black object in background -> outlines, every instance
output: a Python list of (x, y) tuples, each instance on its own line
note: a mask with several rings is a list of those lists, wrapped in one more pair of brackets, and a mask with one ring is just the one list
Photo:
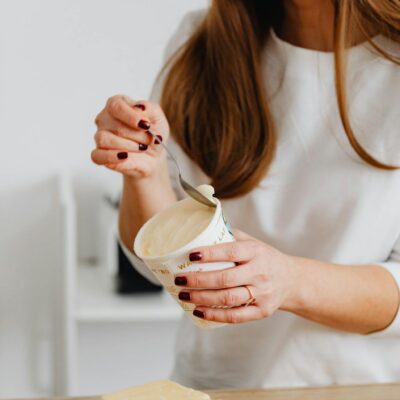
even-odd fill
[(118, 248), (118, 268), (116, 280), (116, 291), (121, 294), (128, 294), (150, 292), (158, 292), (162, 290), (162, 286), (153, 284), (137, 272), (123, 252), (121, 246), (117, 242)]

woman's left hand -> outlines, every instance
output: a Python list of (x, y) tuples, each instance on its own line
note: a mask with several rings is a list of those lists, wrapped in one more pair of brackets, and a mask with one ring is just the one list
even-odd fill
[[(288, 310), (288, 304), (292, 301), (297, 281), (297, 270), (291, 257), (280, 252), (276, 249), (236, 229), (234, 233), (236, 241), (194, 249), (190, 254), (190, 261), (203, 263), (229, 261), (235, 262), (237, 266), (222, 270), (205, 272), (192, 272), (176, 275), (174, 284), (185, 287), (179, 295), (180, 300), (196, 304), (196, 308), (193, 313), (197, 317), (212, 321), (231, 323), (241, 323), (265, 318), (270, 316), (279, 308)], [(255, 301), (251, 304), (246, 306), (253, 295)]]

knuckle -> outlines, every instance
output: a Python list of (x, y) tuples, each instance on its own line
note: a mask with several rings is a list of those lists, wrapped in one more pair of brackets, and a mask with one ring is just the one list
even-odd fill
[(125, 128), (122, 124), (118, 124), (115, 128), (115, 130), (114, 130), (116, 135), (119, 136), (123, 137), (126, 133), (126, 129)]
[(194, 272), (196, 273), (191, 274), (189, 278), (190, 282), (190, 286), (193, 287), (199, 287), (200, 283), (200, 279), (198, 273)]
[(96, 126), (100, 126), (99, 125), (101, 122), (101, 113), (100, 113), (98, 114), (97, 114), (94, 120), (94, 122)]
[(91, 153), (91, 159), (95, 164), (99, 164), (97, 157), (97, 154), (96, 150), (93, 150)]
[(227, 310), (227, 322), (233, 324), (240, 322), (238, 315), (232, 310)]
[(234, 245), (229, 246), (227, 251), (227, 255), (229, 260), (238, 260), (240, 255), (240, 249), (238, 245), (236, 244), (232, 244)]
[(98, 147), (106, 147), (107, 145), (107, 140), (106, 133), (103, 131), (98, 131), (95, 136), (95, 140)]
[(119, 94), (112, 96), (107, 99), (106, 106), (107, 106), (111, 105), (109, 104), (116, 100), (121, 98), (121, 95), (117, 95)]
[(269, 278), (267, 274), (261, 271), (257, 276), (256, 279), (259, 283), (263, 283), (265, 284), (269, 282)]
[(231, 275), (228, 271), (224, 270), (219, 274), (219, 286), (223, 288), (230, 287), (232, 283), (232, 279)]
[(233, 294), (234, 293), (230, 290), (228, 290), (224, 292), (222, 298), (222, 304), (226, 306), (230, 306), (238, 304), (237, 303), (237, 296)]
[(116, 98), (109, 102), (108, 109), (111, 114), (115, 116), (121, 114), (123, 107), (123, 102), (121, 98)]

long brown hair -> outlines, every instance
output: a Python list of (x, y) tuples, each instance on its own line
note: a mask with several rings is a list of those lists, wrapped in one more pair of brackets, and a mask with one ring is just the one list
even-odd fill
[[(248, 0), (213, 0), (207, 15), (188, 40), (171, 58), (161, 97), (161, 105), (169, 121), (174, 138), (186, 153), (211, 179), (219, 198), (231, 198), (246, 194), (256, 187), (267, 171), (273, 160), (276, 147), (276, 135), (268, 105), (261, 60), (262, 49), (271, 26), (279, 22), (283, 14), (282, 1)], [(352, 38), (356, 31), (382, 56), (398, 64), (399, 60), (372, 41), (369, 32), (380, 33), (400, 43), (400, 2), (396, 0), (333, 0), (335, 7), (335, 41), (334, 46), (337, 101), (341, 118), (346, 135), (355, 152), (366, 162), (374, 167), (389, 170), (398, 168), (378, 160), (361, 146), (352, 129), (347, 111), (345, 76), (345, 50), (353, 42)]]

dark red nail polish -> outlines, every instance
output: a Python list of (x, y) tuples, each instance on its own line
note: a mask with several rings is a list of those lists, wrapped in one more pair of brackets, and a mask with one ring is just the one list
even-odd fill
[(155, 144), (160, 144), (163, 140), (163, 139), (160, 135), (156, 135)]
[(140, 109), (143, 111), (145, 111), (145, 106), (142, 104), (137, 104), (133, 106)]
[(203, 318), (203, 320), (205, 316), (203, 312), (199, 310), (194, 310), (193, 313), (193, 315), (199, 318)]
[(144, 151), (147, 150), (148, 146), (148, 145), (140, 143), (139, 144), (139, 149), (140, 151)]
[(188, 292), (180, 292), (178, 295), (179, 299), (182, 300), (186, 301), (190, 301), (190, 293)]
[(201, 252), (193, 252), (189, 254), (189, 260), (192, 261), (200, 261), (202, 259), (202, 255)]
[(140, 120), (138, 124), (139, 127), (143, 129), (148, 130), (150, 127), (150, 123), (144, 120)]
[(126, 152), (120, 152), (117, 154), (117, 158), (121, 160), (129, 158), (128, 157), (128, 153)]
[(175, 285), (181, 286), (185, 286), (187, 283), (187, 278), (185, 277), (176, 277), (175, 280)]

